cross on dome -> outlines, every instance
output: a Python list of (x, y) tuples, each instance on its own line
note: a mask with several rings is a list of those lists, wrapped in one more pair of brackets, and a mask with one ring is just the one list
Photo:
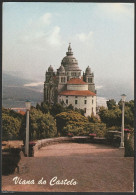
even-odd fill
[(72, 43), (69, 43), (68, 52), (71, 52), (72, 51), (71, 44)]
[(69, 51), (65, 54), (69, 55), (73, 55), (72, 48), (71, 47), (71, 43), (69, 43), (68, 50)]

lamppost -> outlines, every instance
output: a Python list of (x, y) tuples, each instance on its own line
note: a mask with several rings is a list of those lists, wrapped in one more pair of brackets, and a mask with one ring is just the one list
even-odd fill
[(120, 148), (124, 148), (124, 111), (125, 103), (126, 95), (124, 94), (121, 95), (122, 99), (122, 125), (121, 132), (122, 130), (121, 135), (121, 141)]
[(25, 153), (28, 158), (29, 154), (29, 113), (31, 105), (31, 101), (30, 100), (26, 100), (25, 105), (26, 103), (26, 108), (27, 112), (26, 117), (26, 136), (25, 149)]

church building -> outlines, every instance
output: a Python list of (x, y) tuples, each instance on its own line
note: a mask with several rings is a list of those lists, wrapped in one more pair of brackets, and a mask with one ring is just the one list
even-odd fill
[(74, 108), (83, 109), (85, 112), (85, 116), (91, 116), (91, 114), (97, 115), (96, 114), (96, 93), (94, 81), (94, 75), (91, 71), (90, 67), (88, 66), (82, 76), (81, 74), (81, 70), (78, 65), (78, 62), (74, 56), (72, 51), (71, 44), (69, 44), (68, 51), (67, 53), (66, 51), (66, 56), (63, 58), (61, 62), (61, 66), (58, 68), (56, 72), (54, 71), (52, 66), (50, 65), (45, 75), (44, 90), (44, 102), (45, 102), (51, 103), (49, 104), (65, 102), (63, 103), (67, 106), (71, 104)]

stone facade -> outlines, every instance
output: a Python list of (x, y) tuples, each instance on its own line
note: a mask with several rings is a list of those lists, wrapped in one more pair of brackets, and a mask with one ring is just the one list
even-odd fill
[(61, 62), (61, 66), (57, 69), (57, 72), (54, 71), (52, 66), (50, 64), (50, 66), (46, 72), (44, 86), (44, 102), (47, 102), (51, 104), (63, 101), (64, 102), (66, 106), (72, 104), (74, 108), (84, 109), (85, 111), (85, 116), (89, 116), (93, 113), (95, 116), (96, 114), (96, 93), (94, 81), (94, 75), (91, 71), (90, 67), (88, 66), (83, 74), (83, 76), (81, 76), (81, 70), (78, 66), (78, 62), (74, 56), (71, 47), (69, 43), (68, 52), (66, 52), (66, 56), (63, 58)]

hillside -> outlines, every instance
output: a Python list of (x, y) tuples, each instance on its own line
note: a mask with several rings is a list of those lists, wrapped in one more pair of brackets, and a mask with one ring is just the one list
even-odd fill
[(34, 105), (35, 106), (37, 102), (41, 102), (43, 98), (42, 99), (43, 94), (41, 90), (43, 88), (41, 87), (25, 87), (24, 85), (28, 83), (32, 82), (34, 81), (24, 79), (17, 76), (14, 76), (9, 74), (3, 73), (2, 78), (2, 105), (5, 107), (14, 107), (18, 106), (20, 107), (24, 106), (24, 103), (26, 99), (30, 99), (32, 101), (32, 105)]

